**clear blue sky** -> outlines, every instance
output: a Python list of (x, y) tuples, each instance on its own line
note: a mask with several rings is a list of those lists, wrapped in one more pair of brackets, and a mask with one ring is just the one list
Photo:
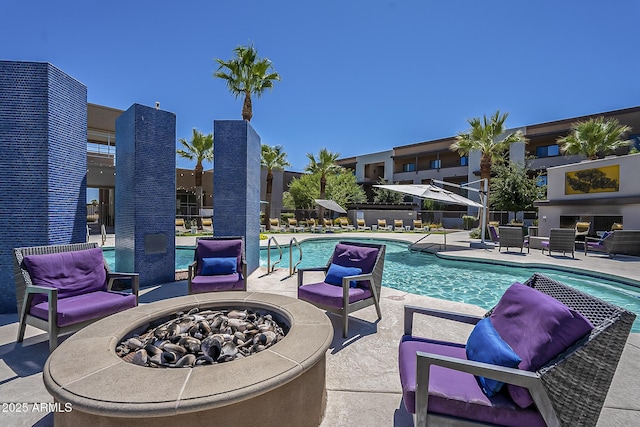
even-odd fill
[[(223, 81), (211, 77), (216, 68), (214, 58), (231, 59), (233, 47), (254, 42), (260, 56), (270, 58), (283, 80), (254, 102), (254, 116), (251, 123), (266, 144), (283, 146), (294, 171), (302, 171), (307, 164), (306, 152), (316, 154), (324, 147), (345, 157), (388, 150), (396, 146), (452, 136), (467, 129), (467, 119), (493, 113), (497, 109), (511, 113), (506, 126), (515, 127), (640, 105), (640, 59), (638, 55), (640, 4), (638, 0), (587, 1), (527, 0), (446, 1), (424, 0), (327, 0), (320, 2), (271, 0), (221, 1), (34, 1), (5, 1), (2, 7), (0, 59), (50, 62), (87, 86), (89, 102), (125, 110), (135, 103), (153, 106), (160, 100), (162, 109), (177, 114), (177, 138), (189, 138), (194, 127), (206, 133), (212, 132), (215, 119), (241, 119), (242, 100), (231, 97)], [(178, 166), (191, 168), (195, 164), (179, 159)]]

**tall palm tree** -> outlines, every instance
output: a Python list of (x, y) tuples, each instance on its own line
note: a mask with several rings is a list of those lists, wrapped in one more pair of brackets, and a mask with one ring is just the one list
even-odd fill
[(267, 203), (265, 211), (265, 224), (266, 230), (270, 230), (270, 210), (272, 198), (273, 172), (275, 170), (283, 171), (286, 166), (290, 166), (290, 163), (286, 159), (287, 154), (282, 151), (282, 146), (278, 145), (272, 147), (262, 143), (261, 160), (261, 166), (267, 169), (266, 184), (266, 199)]
[[(191, 142), (181, 137), (178, 141), (183, 145), (183, 149), (178, 149), (177, 154), (181, 157), (190, 160), (196, 160), (196, 165), (194, 169), (196, 192), (196, 206), (198, 213), (202, 207), (202, 187), (203, 161), (207, 161), (212, 162), (214, 154), (213, 145), (213, 133), (206, 135), (194, 128), (192, 132)], [(201, 218), (197, 216), (198, 227), (201, 227)]]
[(572, 155), (581, 154), (592, 160), (597, 159), (599, 154), (605, 155), (621, 147), (629, 145), (632, 141), (623, 139), (623, 135), (631, 131), (631, 127), (622, 125), (615, 119), (606, 120), (601, 115), (600, 117), (574, 123), (570, 134), (557, 140), (563, 153)]
[[(304, 170), (312, 174), (318, 173), (320, 176), (320, 199), (324, 199), (326, 196), (326, 191), (327, 175), (337, 173), (343, 168), (335, 163), (340, 155), (339, 153), (333, 153), (322, 147), (316, 160), (315, 156), (311, 153), (307, 153), (307, 157), (310, 162)], [(321, 205), (319, 208), (319, 217), (321, 220), (324, 216), (324, 209)]]
[[(467, 132), (459, 133), (456, 138), (456, 142), (451, 145), (450, 149), (458, 152), (463, 155), (468, 155), (470, 151), (476, 150), (481, 152), (480, 171), (480, 175), (482, 179), (486, 179), (490, 183), (492, 165), (494, 161), (501, 159), (512, 143), (526, 141), (521, 131), (506, 133), (506, 128), (504, 124), (509, 114), (507, 113), (500, 114), (498, 109), (489, 119), (485, 114), (482, 120), (479, 118), (468, 119), (470, 128)], [(488, 201), (488, 193), (486, 196)]]
[(236, 57), (226, 61), (216, 58), (219, 68), (212, 76), (226, 80), (229, 91), (237, 98), (239, 95), (244, 94), (244, 101), (242, 111), (243, 120), (250, 121), (252, 117), (252, 104), (251, 95), (254, 94), (258, 97), (268, 88), (272, 88), (275, 81), (280, 81), (280, 76), (273, 68), (269, 59), (265, 58), (258, 58), (257, 51), (252, 44), (251, 46), (239, 46), (234, 49)]

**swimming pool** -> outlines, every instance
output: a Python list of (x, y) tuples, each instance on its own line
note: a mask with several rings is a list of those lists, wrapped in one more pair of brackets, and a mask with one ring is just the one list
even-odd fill
[[(624, 308), (640, 315), (640, 288), (622, 283), (579, 274), (544, 268), (530, 268), (514, 266), (504, 266), (479, 262), (451, 260), (443, 259), (432, 254), (409, 251), (407, 243), (388, 240), (353, 239), (386, 244), (385, 267), (383, 277), (383, 286), (419, 295), (472, 304), (488, 309), (494, 306), (507, 288), (516, 281), (524, 282), (535, 272), (539, 272), (561, 282)], [(300, 243), (303, 251), (303, 260), (299, 267), (315, 267), (323, 265), (328, 259), (339, 239), (312, 239)], [(176, 247), (176, 270), (186, 269), (189, 263), (193, 262), (194, 247)], [(114, 248), (104, 248), (105, 259), (113, 270), (115, 253)], [(289, 268), (289, 256), (287, 247), (278, 268)], [(267, 249), (262, 249), (260, 255), (260, 267), (267, 268)], [(640, 318), (633, 325), (632, 332), (640, 332)], [(277, 250), (272, 249), (272, 264), (277, 258)], [(297, 251), (294, 250), (294, 264), (297, 260)]]
[[(386, 244), (385, 266), (383, 277), (383, 286), (414, 294), (477, 305), (488, 310), (494, 306), (508, 287), (516, 281), (523, 283), (535, 272), (539, 272), (549, 277), (624, 308), (640, 315), (640, 288), (618, 282), (546, 268), (532, 268), (513, 266), (505, 266), (479, 262), (442, 259), (432, 254), (409, 251), (407, 243), (385, 240), (377, 240), (355, 239)], [(329, 258), (338, 239), (317, 239), (302, 242), (303, 260), (298, 268), (322, 266)], [(289, 268), (289, 256), (287, 247), (282, 261), (277, 267)], [(267, 268), (267, 251), (262, 249), (260, 267)], [(633, 324), (633, 332), (640, 332), (640, 319)], [(277, 251), (272, 250), (272, 264), (277, 258)], [(297, 252), (294, 248), (294, 264), (297, 260)]]

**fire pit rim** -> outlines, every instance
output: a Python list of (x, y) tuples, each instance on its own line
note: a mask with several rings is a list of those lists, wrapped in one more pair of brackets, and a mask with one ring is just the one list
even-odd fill
[[(173, 298), (137, 307), (108, 317), (86, 327), (63, 342), (48, 358), (43, 371), (45, 386), (56, 401), (72, 403), (74, 408), (88, 413), (113, 417), (143, 417), (172, 415), (215, 408), (243, 401), (267, 392), (293, 380), (324, 357), (333, 337), (333, 327), (324, 312), (303, 301), (283, 295), (252, 292), (223, 292)], [(276, 312), (288, 320), (290, 329), (284, 339), (270, 348), (247, 358), (213, 366), (175, 369), (154, 369), (135, 365), (122, 360), (115, 352), (115, 347), (122, 337), (144, 324), (188, 308), (223, 308), (231, 305), (257, 308)], [(157, 384), (158, 371), (174, 371), (168, 378), (177, 383), (172, 390), (161, 390), (162, 397), (155, 397), (155, 402), (143, 393), (124, 393), (117, 379), (140, 386)], [(80, 356), (77, 349), (88, 347), (105, 350), (98, 362)], [(261, 366), (268, 366), (270, 371), (266, 372)]]

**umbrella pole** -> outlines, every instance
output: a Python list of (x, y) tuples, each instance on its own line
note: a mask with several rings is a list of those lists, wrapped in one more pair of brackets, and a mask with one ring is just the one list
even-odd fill
[(485, 235), (487, 223), (487, 201), (488, 183), (488, 179), (483, 179), (483, 189), (480, 195), (482, 205), (481, 230), (481, 242), (484, 246), (485, 242)]

